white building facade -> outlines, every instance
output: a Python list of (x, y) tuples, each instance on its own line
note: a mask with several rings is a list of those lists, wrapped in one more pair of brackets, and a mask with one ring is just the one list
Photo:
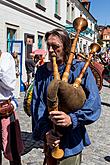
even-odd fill
[(67, 29), (71, 36), (72, 34), (74, 39), (75, 31), (76, 31), (73, 27), (72, 22), (73, 24), (73, 17), (74, 19), (81, 16), (82, 14), (82, 17), (86, 19), (88, 23), (88, 26), (86, 30), (80, 34), (79, 39), (77, 45), (77, 52), (79, 52), (87, 54), (89, 53), (89, 47), (93, 42), (97, 42), (97, 36), (98, 34), (96, 28), (97, 21), (96, 20), (91, 14), (89, 11), (90, 10), (85, 7), (87, 6), (85, 6), (80, 2), (82, 1), (76, 0), (67, 0), (67, 10), (66, 27)]
[[(20, 63), (20, 76), (19, 81), (21, 86), (22, 82), (25, 82), (26, 80), (25, 59), (29, 57), (29, 55), (33, 50), (38, 49), (46, 49), (44, 38), (44, 36), (46, 32), (55, 28), (65, 28), (67, 29), (69, 33), (73, 31), (72, 30), (68, 30), (71, 26), (72, 28), (72, 23), (75, 18), (80, 16), (82, 13), (82, 17), (86, 18), (88, 22), (88, 30), (80, 36), (77, 46), (77, 50), (80, 51), (84, 51), (86, 48), (86, 53), (88, 53), (89, 47), (92, 42), (96, 39), (96, 35), (95, 28), (96, 21), (94, 18), (88, 11), (81, 3), (79, 0), (45, 0), (0, 0), (0, 40), (1, 38), (0, 45), (0, 50), (3, 51), (14, 52), (14, 51), (18, 52)], [(22, 91), (22, 85), (20, 90)]]

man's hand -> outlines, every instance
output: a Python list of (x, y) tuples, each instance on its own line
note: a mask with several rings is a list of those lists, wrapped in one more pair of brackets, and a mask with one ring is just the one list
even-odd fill
[(47, 145), (51, 147), (49, 148), (53, 148), (59, 146), (60, 140), (60, 136), (55, 136), (53, 135), (53, 131), (51, 130), (46, 133), (46, 137)]
[(72, 124), (71, 117), (62, 111), (52, 111), (48, 114), (51, 116), (49, 116), (51, 120), (54, 124), (58, 126), (67, 127), (71, 125)]

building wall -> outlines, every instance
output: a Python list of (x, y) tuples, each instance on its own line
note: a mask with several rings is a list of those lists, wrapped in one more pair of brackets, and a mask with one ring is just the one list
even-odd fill
[[(36, 0), (1, 0), (0, 3), (0, 40), (1, 38), (0, 45), (0, 49), (3, 51), (7, 51), (7, 28), (11, 28), (16, 30), (16, 40), (22, 40), (23, 42), (22, 67), (23, 72), (22, 75), (22, 79), (24, 83), (26, 80), (25, 60), (26, 52), (26, 47), (25, 34), (28, 34), (34, 36), (34, 40), (33, 47), (34, 50), (38, 48), (38, 36), (39, 34), (43, 36), (43, 40), (44, 40), (44, 36), (46, 32), (53, 29), (54, 28), (65, 28), (67, 16), (67, 8), (66, 10), (67, 4), (67, 0), (59, 0), (60, 4), (60, 18), (56, 18), (55, 15), (55, 0), (45, 0), (45, 11), (42, 10), (37, 7), (36, 6)], [(79, 0), (70, 0), (75, 6), (74, 18), (79, 17), (81, 12), (83, 13), (83, 17), (87, 18), (90, 25), (92, 19), (92, 22), (95, 22), (95, 20), (88, 12), (80, 3)], [(89, 46), (93, 41), (93, 35), (92, 38), (89, 34), (79, 38), (79, 43), (81, 39), (82, 41), (82, 46), (87, 44)], [(43, 49), (47, 49), (44, 41), (43, 45)]]
[(65, 24), (65, 20), (66, 14), (65, 16), (66, 11), (65, 13), (66, 9), (65, 7), (66, 3), (66, 0), (59, 0), (60, 2), (61, 11), (60, 9), (61, 13), (60, 11), (61, 20), (59, 22), (57, 18), (56, 20), (54, 16), (55, 12), (55, 0), (45, 0), (45, 6), (46, 10), (45, 12), (40, 9), (36, 7), (36, 2), (38, 1), (34, 0), (27, 0), (29, 1), (23, 0), (14, 0), (14, 2), (18, 3), (34, 11), (35, 12), (36, 12), (44, 16), (46, 16), (52, 20), (53, 20), (62, 24)]
[[(89, 46), (92, 44), (90, 43), (97, 42), (97, 34), (98, 34), (96, 30), (95, 31), (95, 26), (97, 22), (93, 16), (92, 16), (88, 10), (84, 8), (84, 7), (79, 0), (68, 0), (68, 3), (72, 4), (70, 3), (74, 4), (75, 8), (74, 7), (75, 12), (75, 16), (74, 19), (81, 16), (80, 15), (82, 15), (82, 17), (86, 19), (88, 23), (88, 27), (84, 32), (83, 31), (81, 36), (80, 34), (79, 40), (77, 44), (77, 49), (78, 53), (80, 51), (82, 51), (82, 52), (87, 51), (84, 53), (88, 54), (89, 52)], [(73, 31), (74, 34), (74, 30), (73, 27), (72, 22), (70, 23), (68, 24), (67, 22), (66, 26), (70, 27), (69, 26), (71, 27), (71, 32)], [(86, 47), (86, 50), (82, 49), (85, 47)], [(80, 49), (81, 47), (81, 50)]]
[[(22, 78), (25, 83), (26, 79), (25, 60), (25, 40), (24, 35), (25, 33), (30, 34), (34, 36), (34, 40), (33, 49), (37, 49), (38, 47), (38, 34), (41, 34), (44, 38), (45, 33), (51, 29), (59, 27), (64, 28), (65, 24), (66, 12), (66, 0), (60, 0), (61, 6), (60, 14), (61, 18), (60, 20), (54, 17), (55, 11), (55, 4), (54, 0), (49, 0), (44, 2), (47, 2), (45, 3), (46, 11), (42, 11), (42, 10), (37, 8), (35, 2), (36, 4), (36, 0), (27, 0), (29, 1), (23, 0), (16, 0), (12, 1), (8, 0), (8, 1), (3, 0), (1, 1), (0, 2), (0, 36), (1, 40), (0, 45), (0, 49), (3, 51), (7, 51), (7, 27), (9, 28), (16, 29), (16, 40), (22, 40), (23, 42), (23, 49), (22, 62), (23, 60), (22, 67), (23, 72), (22, 74)], [(43, 43), (43, 48), (46, 49), (45, 43), (44, 45)]]
[[(54, 13), (55, 15), (55, 2), (54, 0), (50, 0), (46, 1), (45, 2), (46, 11), (45, 12), (40, 9), (36, 7), (36, 0), (27, 0), (29, 1), (23, 0), (15, 0), (11, 2), (10, 0), (8, 1), (1, 0), (5, 3), (4, 4), (0, 4), (0, 27), (1, 35), (0, 50), (1, 48), (4, 52), (6, 49), (6, 27), (11, 27), (11, 24), (13, 28), (17, 29), (17, 36), (16, 36), (18, 40), (23, 40), (24, 42), (24, 33), (28, 33), (34, 35), (35, 37), (34, 49), (36, 47), (37, 49), (38, 39), (37, 41), (38, 33), (38, 32), (43, 34), (44, 35), (46, 31), (50, 30), (56, 27), (64, 27), (66, 24), (66, 0), (61, 0), (60, 3), (61, 3), (60, 8), (61, 6), (60, 14), (61, 18), (60, 20), (56, 18), (55, 19)], [(78, 0), (71, 0), (72, 3), (75, 3), (75, 13), (74, 18), (79, 17), (82, 11), (82, 16), (87, 19), (88, 23), (88, 28), (91, 29), (91, 22), (92, 24), (92, 28), (93, 32), (95, 30), (94, 27), (96, 22), (95, 20), (79, 2)], [(84, 42), (88, 41), (89, 45), (94, 40), (94, 36), (92, 33), (92, 37), (89, 32), (89, 34), (84, 36), (85, 40)], [(44, 47), (45, 49), (45, 44)], [(39, 15), (40, 13), (40, 17)]]
[[(54, 0), (46, 1), (47, 4), (44, 5), (47, 7), (45, 12), (39, 9), (35, 6), (35, 0), (27, 0), (29, 1), (21, 0), (15, 0), (13, 1), (19, 3), (17, 4), (18, 5), (13, 5), (13, 3), (9, 3), (9, 1), (5, 2), (8, 4), (10, 4), (10, 7), (2, 4), (0, 4), (0, 25), (2, 32), (3, 30), (2, 34), (6, 32), (4, 27), (6, 27), (6, 23), (10, 24), (18, 28), (18, 30), (17, 39), (21, 39), (24, 40), (23, 37), (24, 33), (28, 32), (27, 33), (35, 35), (35, 44), (37, 41), (37, 31), (41, 32), (45, 34), (45, 32), (52, 29), (56, 27), (64, 27), (65, 25), (65, 20), (66, 14), (64, 9), (66, 8), (65, 5), (66, 5), (65, 0), (61, 0), (61, 20), (58, 20), (58, 19), (54, 17), (54, 13), (55, 9), (54, 10), (55, 5), (53, 5)], [(4, 44), (3, 43), (3, 42), (6, 43), (6, 35), (4, 39), (4, 37), (5, 33), (2, 37), (2, 42), (1, 42), (3, 51), (4, 50), (6, 50), (6, 44)], [(23, 4), (22, 5), (26, 7), (26, 9), (23, 9), (23, 7), (19, 7), (19, 4)], [(39, 12), (42, 16), (37, 15), (38, 12), (39, 15)], [(18, 8), (16, 9), (14, 9), (15, 6)], [(31, 11), (27, 10), (29, 9), (33, 11)], [(22, 11), (20, 10), (21, 8), (22, 10)], [(43, 17), (45, 16), (46, 18)], [(36, 13), (34, 13), (35, 11)]]

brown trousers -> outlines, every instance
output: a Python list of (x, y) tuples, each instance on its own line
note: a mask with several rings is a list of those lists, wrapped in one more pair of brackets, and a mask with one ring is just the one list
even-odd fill
[(60, 165), (81, 165), (81, 160), (82, 154), (80, 152), (80, 154), (70, 157), (67, 158), (63, 160), (58, 162), (57, 164)]
[[(15, 130), (16, 132), (14, 122), (11, 122), (10, 125), (10, 132), (11, 136), (10, 140), (11, 139), (10, 144), (13, 160), (14, 161), (9, 161), (10, 165), (21, 165), (21, 158), (18, 153), (17, 150), (16, 137)], [(2, 149), (3, 151), (2, 142), (2, 131), (1, 133), (2, 129), (1, 122), (0, 120), (0, 165), (2, 165)]]
[(53, 156), (49, 155), (45, 156), (44, 164), (42, 165), (81, 165), (82, 153), (80, 153), (74, 156), (69, 157), (61, 160), (57, 160), (53, 158), (51, 157)]

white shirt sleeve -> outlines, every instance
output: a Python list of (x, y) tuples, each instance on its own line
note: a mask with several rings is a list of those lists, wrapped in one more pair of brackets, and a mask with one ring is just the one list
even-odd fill
[(16, 80), (15, 63), (15, 62), (11, 54), (6, 52), (7, 53), (2, 53), (0, 61), (0, 86), (6, 89), (7, 90), (11, 90), (12, 92), (15, 88)]

